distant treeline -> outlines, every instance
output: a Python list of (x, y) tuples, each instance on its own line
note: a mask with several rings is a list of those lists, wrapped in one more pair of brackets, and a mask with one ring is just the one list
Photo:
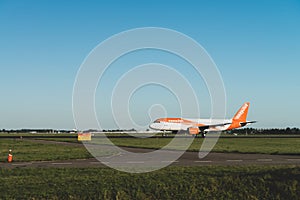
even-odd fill
[[(108, 129), (100, 130), (92, 129), (81, 131), (84, 132), (136, 132), (137, 130), (136, 131), (133, 127), (132, 129)], [(149, 130), (148, 128), (147, 131)]]
[[(246, 134), (244, 135), (251, 134), (274, 135), (281, 135), (279, 134), (288, 135), (293, 135), (300, 134), (300, 129), (298, 128), (288, 128), (290, 127), (283, 129), (276, 128), (270, 129), (261, 129), (251, 128), (235, 129), (231, 131), (227, 131), (228, 134)], [(16, 129), (12, 130), (0, 129), (0, 133), (42, 133), (40, 134), (47, 133), (51, 133), (55, 134), (64, 133), (76, 133), (79, 131), (73, 130), (65, 130), (45, 129)], [(133, 132), (137, 131), (133, 128), (131, 129), (114, 129), (100, 130), (92, 129), (81, 131), (79, 132), (108, 132), (106, 133), (113, 132)], [(149, 129), (145, 130), (149, 132)]]
[(40, 134), (47, 133), (51, 133), (55, 134), (60, 133), (72, 133), (83, 132), (87, 133), (92, 132), (133, 132), (137, 131), (133, 128), (131, 129), (110, 129), (104, 130), (90, 129), (82, 131), (72, 130), (64, 130), (46, 129), (9, 129), (11, 130), (4, 129), (0, 129), (0, 133), (42, 133)]
[(3, 129), (1, 130), (0, 131), (2, 133), (43, 133), (41, 134), (46, 133), (76, 133), (76, 131), (72, 130), (63, 130), (47, 129), (11, 129), (9, 130)]
[(290, 127), (283, 129), (274, 128), (270, 129), (259, 129), (251, 128), (235, 129), (231, 131), (227, 132), (229, 133), (236, 134), (255, 134), (272, 135), (281, 135), (279, 134), (287, 135), (291, 135), (300, 134), (300, 129), (298, 128), (288, 128)]

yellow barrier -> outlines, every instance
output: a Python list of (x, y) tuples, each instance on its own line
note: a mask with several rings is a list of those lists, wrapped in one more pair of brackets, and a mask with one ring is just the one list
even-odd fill
[(78, 133), (78, 141), (91, 141), (91, 133)]

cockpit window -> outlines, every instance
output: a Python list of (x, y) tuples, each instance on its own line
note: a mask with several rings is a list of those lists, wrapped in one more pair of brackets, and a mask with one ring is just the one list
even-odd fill
[(160, 120), (155, 120), (154, 123), (160, 123)]

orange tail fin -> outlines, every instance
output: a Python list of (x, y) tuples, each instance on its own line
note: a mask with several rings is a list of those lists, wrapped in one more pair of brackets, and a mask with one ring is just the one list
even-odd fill
[(243, 105), (238, 111), (233, 118), (234, 121), (242, 122), (246, 122), (246, 118), (247, 118), (248, 111), (250, 104), (251, 103), (247, 102), (243, 104)]

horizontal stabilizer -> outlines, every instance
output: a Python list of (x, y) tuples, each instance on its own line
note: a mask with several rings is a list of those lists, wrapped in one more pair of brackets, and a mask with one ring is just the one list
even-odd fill
[(240, 122), (240, 125), (243, 126), (244, 126), (251, 123), (256, 123), (258, 121), (249, 121), (245, 122)]

